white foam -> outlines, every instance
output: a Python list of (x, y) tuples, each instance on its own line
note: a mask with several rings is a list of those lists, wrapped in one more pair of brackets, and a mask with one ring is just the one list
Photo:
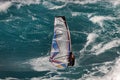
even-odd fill
[(6, 79), (0, 79), (1, 80), (20, 80), (18, 78), (8, 77), (4, 78)]
[(6, 12), (9, 7), (11, 7), (12, 3), (10, 2), (0, 2), (0, 12)]
[(46, 1), (45, 0), (42, 4), (49, 9), (53, 10), (54, 9), (58, 9), (62, 8), (66, 6), (66, 2), (64, 5), (59, 6), (55, 5), (50, 2)]
[(79, 12), (72, 12), (72, 14), (71, 12), (72, 16), (78, 16), (82, 14)]
[(73, 1), (73, 3), (85, 5), (86, 4), (98, 3), (97, 2), (101, 0), (81, 0), (83, 1), (75, 0), (77, 1)]
[[(114, 40), (102, 45), (102, 44), (99, 44), (101, 46), (96, 48), (97, 49), (94, 54), (98, 55), (108, 50), (118, 46), (117, 47), (120, 46), (120, 39), (116, 39), (116, 40)], [(102, 47), (101, 47), (102, 46)]]
[(32, 19), (33, 21), (37, 20), (37, 18), (33, 16), (32, 15)]
[(42, 77), (44, 78), (38, 77), (34, 77), (29, 80), (68, 80), (68, 79), (64, 77), (54, 76), (53, 77), (51, 76), (50, 78), (46, 78)]
[(17, 6), (17, 10), (18, 9), (22, 8), (20, 7), (24, 5), (21, 4), (18, 4)]
[(93, 13), (87, 13), (87, 17), (89, 18), (93, 15), (95, 14)]
[(108, 1), (114, 5), (112, 6), (116, 6), (115, 7), (119, 5), (120, 5), (120, 0), (110, 0)]
[[(104, 69), (106, 69), (105, 74), (104, 76), (99, 76), (99, 75), (98, 76), (95, 76), (93, 75), (95, 72), (94, 73), (87, 74), (83, 76), (82, 79), (84, 79), (84, 80), (120, 80), (120, 76), (119, 75), (120, 74), (120, 57), (116, 59), (115, 61), (112, 61), (112, 62), (114, 65), (113, 66), (112, 65), (106, 65), (105, 63), (103, 66), (101, 66), (101, 68), (98, 68), (98, 70), (104, 73)], [(111, 67), (111, 70), (108, 70), (108, 68), (110, 68)], [(115, 64), (114, 63), (115, 63)], [(81, 80), (81, 79), (80, 80)]]
[(88, 17), (89, 18), (96, 13), (90, 13), (78, 12), (71, 12), (71, 13), (73, 17), (78, 16), (79, 16), (83, 15)]
[(26, 64), (30, 64), (32, 69), (36, 71), (44, 71), (57, 69), (49, 62), (49, 57), (42, 57), (38, 58), (32, 59), (27, 62), (26, 63)]
[(94, 16), (90, 18), (90, 22), (91, 20), (95, 25), (96, 23), (99, 24), (102, 28), (104, 24), (103, 21), (106, 20), (114, 20), (116, 18), (109, 16)]
[(95, 3), (99, 1), (102, 1), (100, 0), (55, 0), (58, 1), (65, 2), (77, 4), (82, 4), (83, 5), (91, 3), (89, 4), (94, 3)]
[(91, 51), (94, 52), (99, 49), (102, 48), (103, 44), (104, 43), (100, 43), (96, 45), (93, 45), (93, 49), (92, 47)]
[(106, 78), (110, 78), (110, 80), (120, 80), (120, 75), (119, 77), (120, 71), (120, 58), (117, 58), (115, 64), (110, 72), (104, 77), (103, 76), (104, 80)]
[[(100, 36), (94, 33), (89, 33), (88, 35), (86, 44), (85, 44), (83, 49), (81, 51), (80, 49), (81, 58), (82, 56), (86, 50), (87, 46), (88, 46), (93, 43), (94, 43), (97, 37), (98, 37)], [(91, 49), (91, 51), (92, 51), (92, 50)]]
[(85, 32), (75, 31), (69, 31), (72, 33), (83, 34), (87, 35), (89, 34)]
[(98, 36), (98, 35), (94, 33), (90, 33), (87, 38), (87, 42), (85, 46), (87, 47), (89, 45), (94, 42), (95, 42), (95, 41)]
[(86, 44), (85, 44), (83, 49), (81, 51), (80, 49), (80, 54), (82, 54), (82, 56), (87, 47), (88, 46), (93, 43), (94, 43), (97, 37), (98, 37), (100, 36), (95, 33), (89, 33), (88, 35)]
[(48, 9), (54, 10), (52, 9), (59, 9), (65, 7), (67, 5), (63, 5), (61, 6), (55, 6)]
[(44, 80), (39, 77), (34, 77), (29, 80)]
[[(103, 1), (101, 0), (55, 0), (61, 2), (65, 2), (72, 3), (85, 5), (86, 4), (92, 4), (96, 3), (100, 1)], [(120, 0), (103, 0), (111, 3), (115, 6), (120, 5)]]
[(19, 10), (22, 6), (27, 5), (36, 4), (40, 4), (41, 2), (41, 0), (11, 0), (12, 3), (19, 3), (16, 5)]
[(11, 0), (11, 2), (15, 2), (25, 4), (29, 5), (32, 4), (40, 4), (41, 2), (41, 0)]
[(117, 53), (118, 54), (120, 55), (120, 52), (118, 50)]

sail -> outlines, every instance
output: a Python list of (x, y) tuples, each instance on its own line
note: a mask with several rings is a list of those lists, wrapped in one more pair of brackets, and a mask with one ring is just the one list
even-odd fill
[(55, 66), (59, 68), (66, 68), (68, 64), (68, 57), (71, 50), (71, 44), (70, 33), (66, 23), (65, 17), (63, 16), (57, 16), (59, 17), (55, 17), (54, 26), (54, 34), (52, 42), (51, 50), (50, 55), (50, 62)]

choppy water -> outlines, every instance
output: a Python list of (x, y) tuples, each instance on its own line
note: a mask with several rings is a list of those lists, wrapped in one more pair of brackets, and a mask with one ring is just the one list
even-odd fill
[[(3, 1), (0, 2), (0, 80), (12, 80), (10, 79), (19, 80), (56, 80), (120, 80), (119, 73), (120, 75), (120, 17), (120, 0), (63, 0), (53, 0), (55, 1), (49, 0), (10, 0), (5, 2)], [(54, 18), (56, 16), (65, 16), (71, 33), (72, 44), (72, 48), (74, 53), (76, 57), (76, 66), (68, 68), (64, 70), (55, 70), (52, 66), (48, 61), (52, 38), (53, 34)]]

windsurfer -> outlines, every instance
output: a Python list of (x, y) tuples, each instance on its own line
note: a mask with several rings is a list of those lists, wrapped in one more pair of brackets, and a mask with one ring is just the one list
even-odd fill
[(68, 66), (74, 66), (75, 61), (75, 57), (71, 51), (68, 59), (68, 62), (69, 60)]

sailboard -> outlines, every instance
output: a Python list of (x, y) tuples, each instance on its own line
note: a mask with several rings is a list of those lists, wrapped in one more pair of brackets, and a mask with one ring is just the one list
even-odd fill
[(57, 16), (56, 18), (55, 16), (54, 25), (54, 33), (52, 41), (51, 49), (50, 54), (50, 59), (49, 60), (55, 67), (60, 68), (66, 68), (68, 66), (69, 60), (68, 62), (69, 55), (71, 51), (71, 43), (70, 32), (68, 28), (68, 25), (67, 24), (64, 16)]

